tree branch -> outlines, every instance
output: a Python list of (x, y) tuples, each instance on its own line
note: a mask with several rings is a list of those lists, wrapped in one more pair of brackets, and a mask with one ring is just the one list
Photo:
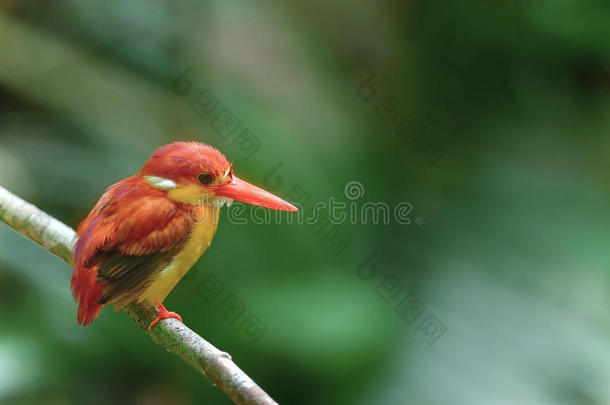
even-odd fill
[[(278, 404), (233, 362), (228, 354), (221, 351), (180, 322), (172, 318), (162, 321), (149, 332), (148, 325), (156, 316), (157, 312), (153, 306), (133, 303), (124, 310), (148, 336), (158, 345), (175, 354), (195, 369), (208, 377), (238, 405)], [(0, 188), (0, 220), (73, 266), (73, 246), (75, 238), (74, 230), (1, 187)]]

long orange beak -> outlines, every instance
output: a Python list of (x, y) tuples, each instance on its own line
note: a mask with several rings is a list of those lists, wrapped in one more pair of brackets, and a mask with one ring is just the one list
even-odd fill
[(214, 190), (215, 195), (234, 199), (246, 203), (252, 204), (258, 206), (279, 210), (292, 211), (297, 211), (296, 207), (276, 196), (233, 175), (232, 182), (216, 187)]

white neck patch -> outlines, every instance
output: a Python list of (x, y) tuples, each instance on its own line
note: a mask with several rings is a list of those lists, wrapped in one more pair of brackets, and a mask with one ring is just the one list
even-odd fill
[(171, 180), (159, 177), (153, 176), (143, 176), (145, 182), (152, 186), (154, 188), (160, 190), (165, 190), (174, 189), (177, 187), (176, 183)]

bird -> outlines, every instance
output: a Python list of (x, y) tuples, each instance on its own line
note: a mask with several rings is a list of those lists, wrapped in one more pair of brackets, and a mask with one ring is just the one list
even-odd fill
[(148, 302), (158, 309), (158, 316), (149, 324), (149, 330), (163, 319), (174, 318), (182, 322), (180, 315), (164, 308), (163, 301), (210, 245), (217, 228), (220, 208), (231, 203), (235, 200), (254, 205), (283, 211), (298, 211), (295, 206), (268, 192), (237, 177), (232, 165), (220, 151), (207, 144), (191, 141), (178, 141), (158, 148), (135, 175), (124, 179), (107, 188), (88, 215), (77, 227), (74, 249), (74, 267), (70, 285), (73, 297), (78, 306), (77, 321), (84, 326), (89, 325), (106, 305), (113, 305), (117, 311), (134, 302)]

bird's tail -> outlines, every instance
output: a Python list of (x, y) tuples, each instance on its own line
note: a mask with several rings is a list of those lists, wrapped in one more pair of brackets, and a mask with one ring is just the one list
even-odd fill
[(96, 303), (103, 293), (103, 286), (96, 283), (97, 273), (97, 268), (88, 268), (77, 264), (74, 269), (71, 285), (73, 296), (78, 305), (78, 323), (86, 326), (92, 322), (99, 314), (103, 306)]

